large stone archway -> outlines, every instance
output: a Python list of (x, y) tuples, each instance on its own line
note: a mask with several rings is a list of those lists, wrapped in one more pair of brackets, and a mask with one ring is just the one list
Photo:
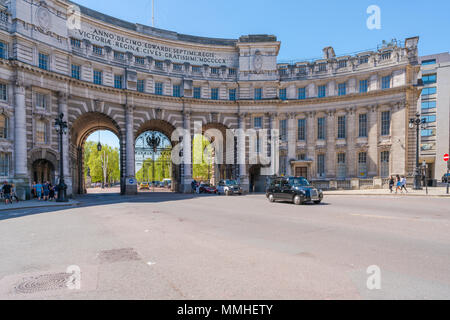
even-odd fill
[(103, 113), (99, 112), (87, 112), (80, 116), (73, 124), (70, 130), (70, 151), (72, 167), (72, 190), (74, 194), (86, 194), (86, 187), (84, 173), (85, 169), (84, 158), (84, 146), (87, 139), (93, 132), (100, 130), (105, 130), (110, 131), (118, 137), (120, 145), (120, 159), (119, 163), (121, 176), (121, 194), (125, 194), (125, 141), (123, 131), (114, 119)]

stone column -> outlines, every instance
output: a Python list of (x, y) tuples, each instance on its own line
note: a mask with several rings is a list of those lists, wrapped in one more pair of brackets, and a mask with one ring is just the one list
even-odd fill
[[(64, 148), (63, 149), (63, 159), (64, 179), (67, 186), (67, 197), (71, 197), (73, 193), (73, 180), (70, 174), (69, 159), (69, 153), (70, 155), (69, 148), (70, 148), (69, 141), (69, 137), (70, 127), (68, 127), (67, 134), (63, 135), (62, 140)], [(67, 94), (64, 92), (58, 92), (58, 110), (60, 114), (64, 114), (63, 120), (70, 124), (68, 120), (69, 116), (68, 111)], [(55, 166), (58, 164), (54, 164)]]
[(331, 111), (327, 113), (326, 122), (326, 166), (325, 170), (327, 178), (331, 178), (335, 179), (337, 174), (336, 173), (336, 165), (337, 161), (336, 148), (336, 120), (335, 111)]
[(135, 148), (134, 125), (134, 106), (130, 105), (125, 105), (126, 131), (125, 137), (126, 141), (125, 146), (125, 184), (125, 194), (130, 195), (137, 194), (137, 183), (135, 169)]
[(239, 181), (244, 192), (249, 193), (249, 179), (247, 171), (247, 158), (248, 154), (247, 151), (246, 136), (244, 133), (246, 129), (246, 125), (247, 115), (245, 114), (239, 114), (238, 128), (241, 129), (242, 134), (238, 138), (237, 142), (239, 143), (237, 148), (238, 152), (238, 160), (240, 171)]
[(297, 146), (297, 133), (296, 114), (291, 112), (288, 116), (288, 152), (287, 175), (289, 176), (293, 176), (294, 174), (291, 163), (291, 160), (295, 160), (297, 157), (296, 158)]
[(183, 111), (183, 128), (187, 134), (183, 138), (183, 159), (184, 173), (181, 178), (182, 188), (182, 193), (190, 193), (192, 189), (191, 185), (192, 181), (192, 145), (191, 122), (191, 113), (188, 111)]
[[(407, 160), (406, 157), (406, 137), (408, 128), (405, 120), (406, 118), (406, 111), (405, 104), (400, 102), (394, 104), (391, 109), (392, 116), (391, 120), (392, 124), (391, 126), (392, 130), (391, 136), (392, 146), (392, 171), (394, 174), (405, 175), (407, 174), (406, 165)], [(441, 159), (438, 160), (442, 161)]]
[(373, 177), (378, 176), (378, 130), (378, 106), (374, 105), (369, 108), (368, 117), (369, 126), (368, 135), (368, 143), (369, 145), (367, 157), (368, 164), (368, 176)]
[(358, 126), (355, 120), (355, 116), (356, 108), (349, 108), (347, 111), (346, 128), (347, 131), (346, 144), (347, 145), (346, 154), (347, 178), (358, 178), (357, 173), (357, 164), (355, 144), (356, 139), (356, 135)]
[(307, 138), (307, 159), (313, 161), (311, 166), (309, 168), (309, 178), (316, 178), (317, 175), (316, 170), (315, 160), (316, 158), (316, 133), (315, 129), (316, 127), (316, 123), (315, 112), (309, 112), (306, 114)]
[(23, 84), (18, 82), (14, 88), (14, 174), (15, 172), (14, 182), (16, 186), (16, 190), (18, 197), (22, 200), (30, 199), (30, 186), (27, 165), (27, 130), (25, 96), (25, 88)]

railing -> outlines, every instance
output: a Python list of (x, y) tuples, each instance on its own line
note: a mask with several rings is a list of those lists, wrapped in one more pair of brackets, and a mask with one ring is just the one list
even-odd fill
[(360, 179), (359, 183), (360, 189), (372, 189), (374, 187), (373, 180), (374, 179)]
[(349, 180), (337, 180), (337, 189), (340, 190), (338, 189), (342, 190), (342, 189), (346, 190), (351, 189), (351, 181)]
[(315, 180), (317, 181), (312, 181), (312, 184), (315, 188), (325, 190), (330, 190), (330, 183), (329, 181), (321, 180)]

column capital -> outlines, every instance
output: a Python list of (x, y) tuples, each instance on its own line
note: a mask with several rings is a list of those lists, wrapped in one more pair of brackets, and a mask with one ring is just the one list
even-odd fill
[(377, 112), (379, 107), (379, 105), (370, 105), (369, 108), (371, 111), (372, 112)]
[(58, 99), (58, 103), (67, 103), (68, 95), (66, 92), (62, 91), (58, 91), (57, 94)]
[(129, 104), (125, 104), (124, 106), (127, 113), (131, 113), (131, 115), (134, 111), (136, 107), (134, 106), (136, 105)]
[(287, 118), (291, 120), (295, 119), (297, 115), (297, 113), (293, 112), (289, 113), (287, 113)]

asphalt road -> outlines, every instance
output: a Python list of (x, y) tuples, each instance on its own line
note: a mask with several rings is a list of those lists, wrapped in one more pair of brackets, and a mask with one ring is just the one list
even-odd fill
[[(82, 206), (46, 212), (43, 208), (0, 213), (0, 298), (15, 299), (55, 298), (60, 299), (450, 299), (450, 200), (435, 198), (360, 196), (328, 196), (322, 205), (295, 206), (287, 203), (269, 203), (262, 194), (239, 197), (209, 196), (196, 197), (172, 194), (147, 194), (136, 197), (122, 198), (115, 195), (91, 195), (82, 199)], [(78, 266), (81, 271), (81, 289), (67, 289), (66, 272), (68, 266)], [(368, 275), (367, 268), (376, 265), (380, 271), (380, 289), (369, 290), (367, 286)]]

